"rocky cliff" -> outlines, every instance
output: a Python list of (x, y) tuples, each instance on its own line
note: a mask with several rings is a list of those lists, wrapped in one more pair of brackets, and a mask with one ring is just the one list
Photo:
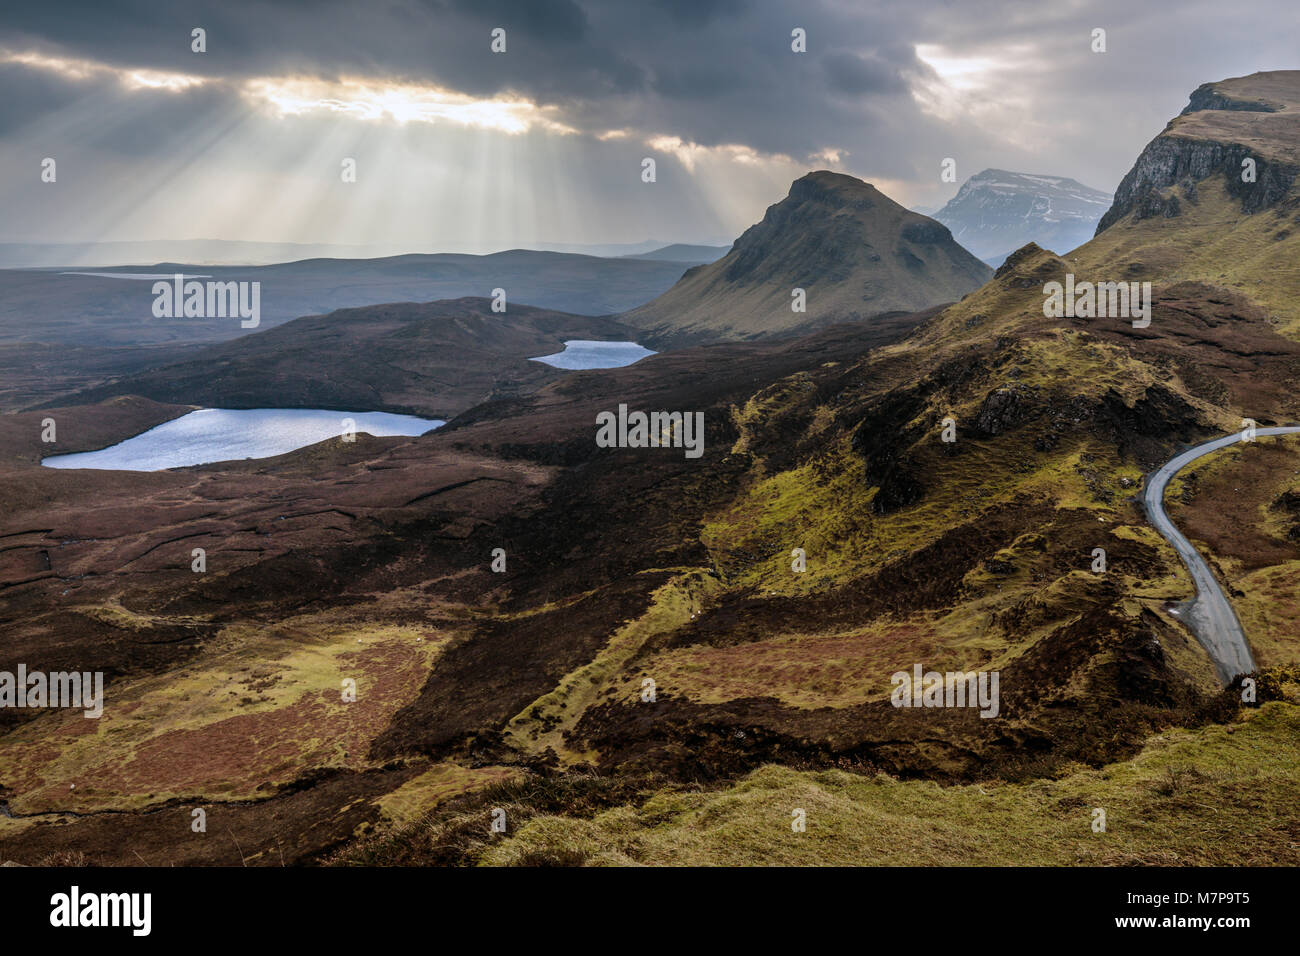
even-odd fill
[[(1300, 71), (1279, 71), (1205, 84), (1192, 93), (1188, 106), (1147, 146), (1117, 189), (1114, 204), (1097, 225), (1098, 234), (1132, 213), (1136, 220), (1158, 217), (1171, 218), (1180, 215), (1185, 201), (1196, 202), (1198, 184), (1213, 176), (1221, 176), (1228, 193), (1240, 201), (1241, 211), (1250, 214), (1277, 204), (1288, 194), (1300, 169)], [(1255, 160), (1254, 180), (1243, 181), (1243, 160)], [(1180, 185), (1184, 196), (1165, 191)]]

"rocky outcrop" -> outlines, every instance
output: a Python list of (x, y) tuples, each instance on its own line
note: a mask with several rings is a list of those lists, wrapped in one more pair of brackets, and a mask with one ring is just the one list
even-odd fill
[(914, 504), (924, 496), (925, 489), (920, 477), (920, 469), (909, 453), (910, 447), (920, 438), (923, 428), (916, 420), (924, 413), (929, 387), (920, 387), (891, 393), (874, 402), (858, 424), (851, 442), (851, 448), (865, 460), (865, 484), (879, 488), (871, 506), (873, 513), (884, 515)]
[(1188, 104), (1180, 115), (1206, 110), (1262, 112), (1279, 112), (1283, 107), (1279, 104), (1270, 103), (1261, 99), (1242, 98), (1228, 93), (1221, 89), (1219, 83), (1211, 82), (1200, 85), (1191, 95)]
[(987, 394), (976, 413), (973, 425), (975, 434), (986, 437), (993, 437), (1014, 429), (1036, 416), (1041, 409), (1036, 387), (1017, 384), (1001, 386)]
[(1038, 256), (1044, 250), (1035, 243), (1031, 242), (1010, 254), (996, 271), (994, 275), (994, 279), (1000, 279), (1015, 272), (1021, 264)]
[[(1182, 184), (1186, 198), (1195, 197), (1195, 184), (1217, 174), (1223, 175), (1228, 193), (1241, 200), (1242, 211), (1251, 214), (1274, 205), (1287, 195), (1299, 170), (1295, 166), (1274, 161), (1258, 162), (1258, 152), (1245, 145), (1179, 137), (1166, 131), (1150, 143), (1117, 189), (1114, 204), (1098, 224), (1098, 233), (1133, 212), (1138, 220), (1159, 217), (1171, 218), (1180, 214), (1181, 206), (1177, 195), (1164, 195), (1163, 191)], [(1256, 182), (1242, 182), (1242, 159), (1257, 158)]]
[[(1281, 71), (1204, 84), (1192, 93), (1187, 107), (1146, 147), (1115, 193), (1114, 203), (1097, 225), (1098, 234), (1132, 213), (1136, 220), (1177, 217), (1184, 212), (1184, 203), (1197, 203), (1197, 184), (1220, 175), (1230, 195), (1240, 200), (1242, 213), (1253, 214), (1275, 205), (1288, 196), (1300, 168), (1295, 147), (1300, 140), (1300, 117), (1297, 113), (1297, 98), (1300, 94), (1300, 71)], [(1255, 160), (1255, 180), (1243, 181), (1243, 160)], [(1259, 114), (1258, 121), (1242, 115)]]

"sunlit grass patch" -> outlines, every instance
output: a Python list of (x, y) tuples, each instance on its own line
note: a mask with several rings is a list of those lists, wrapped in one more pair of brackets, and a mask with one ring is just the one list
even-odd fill
[[(50, 713), (11, 731), (0, 754), (0, 777), (13, 792), (11, 807), (21, 813), (68, 810), (135, 809), (179, 797), (242, 799), (264, 796), (308, 770), (320, 767), (365, 768), (370, 742), (382, 732), (398, 709), (416, 697), (442, 642), (424, 629), (395, 626), (342, 628), (309, 618), (264, 631), (246, 624), (226, 629), (208, 650), (173, 673), (106, 685), (103, 717), (90, 721), (77, 712)], [(343, 701), (344, 679), (356, 681), (356, 702)]]

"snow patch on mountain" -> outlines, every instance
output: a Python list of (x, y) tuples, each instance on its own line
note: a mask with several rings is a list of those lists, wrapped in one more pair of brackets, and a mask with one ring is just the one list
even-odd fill
[(1098, 222), (1111, 206), (1112, 196), (1066, 177), (1027, 174), (995, 169), (987, 169), (969, 178), (950, 201), (932, 217), (948, 227), (958, 242), (987, 263), (996, 266), (1012, 252), (1030, 242), (1059, 253), (1067, 252), (1091, 238)]

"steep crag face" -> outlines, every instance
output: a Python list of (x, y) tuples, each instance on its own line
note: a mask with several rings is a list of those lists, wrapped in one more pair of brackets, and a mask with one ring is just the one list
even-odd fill
[[(1137, 220), (1155, 217), (1178, 217), (1186, 203), (1197, 203), (1197, 184), (1221, 174), (1223, 186), (1246, 213), (1255, 213), (1284, 201), (1291, 190), (1300, 167), (1300, 71), (1278, 71), (1206, 84), (1193, 92), (1188, 106), (1148, 145), (1117, 189), (1114, 204), (1098, 224), (1098, 234), (1131, 214)], [(1253, 176), (1243, 177), (1244, 160), (1254, 162)]]
[(1300, 341), (1300, 128), (1300, 71), (1275, 71), (1206, 84), (1192, 94), (1190, 104), (1143, 151), (1117, 190), (1114, 204), (1100, 222), (1096, 237), (1070, 255), (1074, 271), (1108, 279), (1198, 282), (1242, 296), (1264, 313), (1266, 322), (1283, 335)]

